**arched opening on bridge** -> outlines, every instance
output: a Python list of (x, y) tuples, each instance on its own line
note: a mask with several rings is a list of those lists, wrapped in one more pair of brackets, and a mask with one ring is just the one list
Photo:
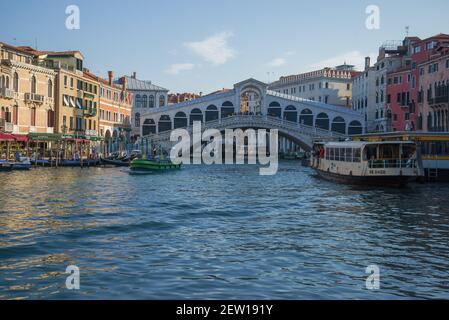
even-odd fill
[(313, 125), (313, 114), (311, 110), (309, 109), (303, 109), (301, 112), (300, 116), (300, 120), (299, 122), (304, 125), (312, 127)]
[(207, 107), (205, 114), (205, 121), (207, 122), (216, 120), (219, 118), (219, 114), (218, 109), (215, 105), (211, 105)]
[(188, 126), (188, 122), (186, 114), (183, 112), (177, 112), (174, 118), (174, 129), (180, 128), (184, 128)]
[(363, 133), (363, 129), (362, 124), (358, 121), (351, 121), (348, 127), (348, 135), (356, 135), (361, 134)]
[(203, 115), (201, 110), (197, 108), (196, 108), (192, 110), (190, 114), (190, 125), (193, 125), (193, 123), (198, 121), (203, 122)]
[(332, 131), (335, 132), (343, 134), (346, 134), (346, 124), (345, 120), (341, 117), (337, 117), (333, 119), (332, 124)]
[(172, 125), (171, 121), (170, 116), (166, 115), (162, 115), (159, 120), (158, 125), (158, 129), (159, 133), (168, 131), (172, 130)]
[(261, 110), (260, 111), (261, 101), (261, 93), (259, 89), (257, 87), (253, 86), (249, 86), (241, 90), (242, 91), (240, 97), (240, 112), (244, 114), (259, 114)]
[(152, 119), (146, 119), (143, 124), (142, 133), (143, 136), (146, 136), (152, 134), (156, 134), (156, 125), (154, 120)]
[(221, 109), (221, 118), (225, 118), (233, 115), (235, 112), (234, 106), (232, 102), (228, 101), (227, 101), (223, 103)]
[(283, 119), (287, 121), (294, 122), (296, 123), (298, 119), (298, 113), (296, 107), (290, 105), (285, 108), (284, 113)]
[(325, 130), (329, 130), (330, 125), (329, 124), (329, 118), (327, 114), (325, 113), (319, 113), (317, 117), (315, 123), (315, 127)]
[(282, 118), (282, 110), (280, 104), (277, 102), (271, 102), (268, 109), (268, 116), (276, 117), (281, 118)]

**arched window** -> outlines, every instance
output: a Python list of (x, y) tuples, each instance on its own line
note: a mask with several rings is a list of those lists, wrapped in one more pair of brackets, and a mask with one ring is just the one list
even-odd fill
[(53, 84), (51, 80), (48, 80), (48, 97), (51, 98), (53, 97)]
[(200, 109), (196, 108), (192, 110), (190, 114), (190, 125), (193, 125), (193, 123), (199, 121), (199, 122), (203, 122), (203, 118), (202, 111)]
[(31, 78), (30, 83), (30, 87), (31, 93), (35, 94), (37, 89), (37, 85), (35, 76), (33, 75)]
[(140, 113), (136, 113), (135, 116), (135, 127), (140, 127)]
[(343, 134), (346, 134), (346, 124), (345, 120), (341, 117), (336, 117), (332, 122), (332, 131), (335, 132)]
[(284, 120), (286, 120), (292, 122), (297, 122), (298, 120), (298, 113), (296, 107), (292, 106), (287, 106), (284, 111), (284, 117), (283, 115)]
[(277, 102), (271, 102), (268, 109), (268, 116), (270, 116), (280, 118), (282, 117), (282, 110), (280, 104)]
[(5, 77), (3, 74), (0, 78), (0, 88), (3, 88), (5, 85)]
[(362, 134), (363, 132), (362, 124), (358, 121), (353, 121), (349, 124), (348, 131), (348, 135), (353, 135)]
[(156, 134), (156, 125), (154, 120), (152, 119), (146, 119), (143, 124), (142, 135), (145, 136), (152, 134)]
[(158, 124), (158, 128), (159, 132), (164, 132), (172, 130), (171, 118), (167, 115), (162, 115), (159, 120)]
[(304, 125), (312, 127), (313, 125), (313, 112), (309, 109), (305, 109), (301, 111), (300, 118), (300, 123)]
[(219, 118), (219, 113), (217, 108), (215, 105), (211, 105), (207, 107), (206, 112), (206, 122), (216, 120)]
[(47, 113), (47, 127), (54, 127), (54, 111), (52, 110), (48, 110)]
[(17, 72), (15, 72), (13, 78), (13, 90), (16, 92), (20, 91), (19, 90), (19, 77)]
[(10, 88), (9, 77), (10, 76), (6, 76), (6, 80), (5, 78), (6, 82), (5, 87), (9, 89)]
[(235, 113), (235, 110), (232, 102), (228, 101), (227, 101), (223, 103), (221, 109), (221, 118), (225, 118), (231, 116)]
[(329, 116), (325, 113), (321, 113), (319, 114), (318, 114), (315, 122), (315, 126), (318, 128), (325, 130), (329, 130)]
[(147, 106), (147, 96), (145, 95), (142, 96), (141, 106), (142, 108), (146, 108)]
[(138, 93), (135, 97), (135, 106), (136, 108), (140, 108), (141, 106), (141, 97)]
[(183, 112), (177, 112), (174, 118), (174, 129), (187, 127), (188, 123), (186, 114)]
[(154, 102), (154, 97), (155, 96), (151, 95), (149, 97), (149, 108), (154, 108), (155, 104), (154, 106), (155, 103)]
[(161, 107), (165, 106), (165, 96), (161, 95), (159, 98), (159, 107)]

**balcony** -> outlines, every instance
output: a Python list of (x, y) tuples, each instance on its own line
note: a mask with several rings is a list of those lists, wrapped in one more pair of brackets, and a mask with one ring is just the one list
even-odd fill
[(449, 95), (444, 95), (446, 96), (441, 96), (435, 97), (434, 102), (436, 104), (445, 103), (449, 103)]
[(44, 96), (42, 95), (37, 94), (33, 93), (25, 93), (25, 100), (26, 102), (30, 102), (34, 103), (43, 104), (44, 102)]
[(8, 133), (12, 133), (14, 130), (14, 124), (10, 122), (6, 122), (6, 120), (1, 118), (0, 119), (0, 131), (2, 131)]
[(0, 88), (0, 97), (2, 97), (8, 99), (13, 99), (15, 95), (15, 93), (14, 91), (4, 87), (5, 88)]

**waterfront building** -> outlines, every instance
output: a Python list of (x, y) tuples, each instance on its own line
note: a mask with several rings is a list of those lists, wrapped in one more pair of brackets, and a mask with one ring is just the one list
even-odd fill
[(137, 79), (135, 71), (131, 77), (127, 76), (121, 78), (115, 83), (122, 85), (125, 81), (127, 90), (132, 93), (133, 100), (132, 101), (131, 123), (132, 131), (132, 135), (135, 139), (140, 136), (141, 126), (141, 120), (142, 114), (146, 113), (150, 110), (154, 109), (157, 110), (162, 109), (168, 105), (168, 94), (169, 90), (159, 86), (155, 85), (150, 81), (141, 80)]
[(376, 62), (374, 65), (375, 100), (373, 105), (368, 105), (369, 110), (368, 111), (367, 126), (368, 132), (384, 132), (391, 131), (391, 119), (387, 116), (391, 113), (387, 112), (388, 107), (386, 103), (388, 93), (387, 92), (387, 84), (388, 74), (402, 67), (403, 67), (403, 56), (407, 53), (407, 49), (403, 42), (399, 41), (386, 41), (380, 48), (378, 57)]
[(420, 115), (419, 121), (423, 131), (428, 132), (449, 132), (449, 119), (448, 115), (449, 109), (449, 42), (444, 43), (440, 42), (435, 46), (429, 59), (418, 66), (422, 73), (420, 81), (421, 92), (420, 95), (422, 97), (419, 101), (422, 111)]
[(365, 57), (365, 70), (361, 73), (353, 78), (352, 91), (353, 110), (359, 112), (363, 115), (365, 120), (365, 124), (367, 131), (371, 132), (375, 130), (372, 125), (375, 118), (376, 108), (375, 110), (376, 98), (376, 76), (377, 72), (375, 67), (371, 65), (371, 61), (370, 57)]
[(25, 49), (0, 42), (0, 131), (17, 134), (25, 135), (29, 133), (53, 133), (55, 126), (55, 81), (56, 73), (52, 70), (38, 65), (35, 55), (29, 52)]
[(99, 83), (97, 79), (90, 74), (84, 67), (84, 57), (80, 51), (66, 51), (62, 52), (44, 51), (38, 51), (29, 47), (22, 47), (27, 51), (35, 55), (39, 64), (52, 69), (56, 72), (56, 88), (55, 103), (56, 107), (55, 126), (55, 132), (63, 134), (89, 138), (97, 136), (98, 128)]
[(111, 151), (112, 143), (115, 147), (120, 142), (124, 147), (130, 139), (132, 103), (132, 94), (127, 91), (126, 84), (126, 79), (122, 79), (121, 85), (114, 83), (113, 79), (114, 75), (113, 71), (108, 71), (108, 80), (93, 75), (98, 81), (100, 85), (99, 120), (99, 137), (103, 137), (105, 142), (101, 148), (103, 153), (108, 153)]
[(344, 64), (333, 68), (326, 68), (310, 72), (282, 77), (277, 81), (270, 84), (269, 88), (279, 93), (286, 94), (310, 100), (333, 105), (351, 108), (352, 104), (352, 80), (360, 73), (354, 70), (354, 66)]
[[(424, 94), (427, 86), (422, 83), (422, 78), (428, 76), (429, 72), (424, 67), (435, 55), (435, 51), (439, 44), (449, 42), (449, 35), (439, 34), (423, 40), (417, 37), (407, 37), (403, 42), (404, 52), (402, 65), (388, 75), (387, 94), (388, 95), (387, 108), (388, 116), (391, 122), (391, 131), (427, 131), (427, 123), (424, 119), (426, 114), (423, 109), (425, 103)], [(433, 69), (429, 74), (434, 74)]]

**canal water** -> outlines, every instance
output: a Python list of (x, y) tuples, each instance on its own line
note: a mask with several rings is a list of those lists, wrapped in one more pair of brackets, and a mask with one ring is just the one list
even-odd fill
[[(256, 166), (190, 166), (176, 172), (146, 176), (130, 176), (124, 169), (111, 168), (69, 169), (35, 169), (29, 172), (0, 173), (0, 299), (12, 299), (229, 299), (360, 299), (449, 298), (449, 185), (413, 185), (405, 189), (362, 189), (325, 182), (314, 177), (312, 171), (296, 162), (282, 162), (276, 176), (259, 176)], [(380, 289), (372, 291), (366, 289), (366, 267), (375, 264), (380, 268)], [(80, 290), (66, 290), (66, 268), (75, 264), (80, 270)]]

